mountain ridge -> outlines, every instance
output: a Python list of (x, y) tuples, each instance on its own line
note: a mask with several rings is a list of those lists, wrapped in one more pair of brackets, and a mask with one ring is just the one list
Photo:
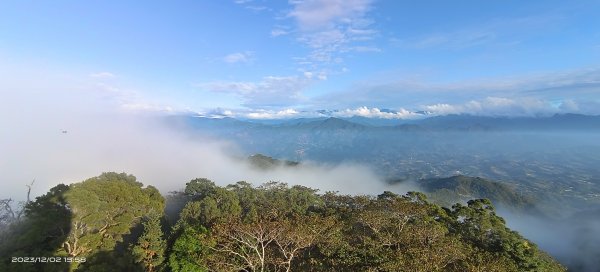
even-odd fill
[(357, 116), (340, 118), (340, 117), (298, 118), (270, 120), (237, 119), (231, 117), (219, 118), (211, 118), (185, 115), (175, 117), (187, 119), (187, 123), (199, 128), (216, 126), (225, 127), (253, 128), (296, 129), (342, 129), (347, 130), (380, 129), (394, 129), (412, 131), (429, 131), (433, 130), (452, 131), (499, 131), (522, 130), (600, 130), (600, 116), (594, 115), (570, 114), (556, 114), (552, 116), (536, 117), (519, 117), (462, 115), (450, 114), (452, 115), (436, 116), (415, 120), (369, 118)]

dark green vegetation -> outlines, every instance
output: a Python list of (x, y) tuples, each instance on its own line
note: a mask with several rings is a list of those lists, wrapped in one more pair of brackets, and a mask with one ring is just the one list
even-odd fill
[(256, 155), (249, 156), (247, 162), (252, 166), (262, 170), (267, 170), (276, 168), (282, 166), (295, 166), (299, 164), (298, 162), (290, 161), (283, 161), (279, 160), (260, 154), (254, 154)]
[(471, 199), (480, 198), (485, 198), (490, 200), (495, 205), (502, 205), (502, 207), (518, 212), (522, 212), (533, 213), (537, 212), (536, 201), (532, 196), (519, 193), (514, 187), (509, 184), (501, 183), (478, 177), (472, 177), (461, 175), (444, 178), (433, 178), (421, 180), (418, 183), (421, 189), (427, 193), (435, 202), (443, 206), (449, 206), (457, 202), (465, 202)]
[[(490, 201), (485, 199), (470, 200), (466, 205), (457, 204), (447, 209), (428, 202), (424, 194), (413, 192), (401, 196), (387, 191), (377, 196), (352, 196), (329, 193), (319, 194), (315, 189), (272, 182), (256, 187), (244, 181), (221, 187), (206, 179), (195, 179), (187, 183), (184, 191), (170, 194), (167, 201), (151, 186), (145, 187), (128, 174), (105, 173), (98, 177), (70, 185), (59, 185), (25, 206), (25, 218), (15, 222), (1, 236), (0, 271), (295, 271), (565, 271), (563, 267), (525, 238), (506, 227), (503, 219), (496, 214)], [(55, 256), (85, 258), (85, 263), (11, 263), (11, 256)]]

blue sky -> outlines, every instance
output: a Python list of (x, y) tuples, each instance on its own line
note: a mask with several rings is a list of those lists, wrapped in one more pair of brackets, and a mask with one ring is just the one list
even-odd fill
[[(191, 111), (209, 115), (255, 118), (273, 118), (313, 116), (316, 110), (336, 110), (335, 115), (392, 118), (412, 118), (418, 110), (436, 114), (465, 113), (483, 115), (539, 115), (568, 112), (600, 115), (600, 1), (433, 1), (313, 0), (268, 1), (264, 0), (218, 1), (3, 1), (0, 6), (0, 93), (6, 97), (43, 92), (48, 96), (47, 103), (54, 103), (52, 93), (65, 89), (96, 91), (122, 109), (134, 111)], [(79, 103), (76, 95), (69, 103)]]

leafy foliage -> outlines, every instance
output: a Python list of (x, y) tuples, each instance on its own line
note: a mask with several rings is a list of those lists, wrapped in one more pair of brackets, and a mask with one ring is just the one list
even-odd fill
[[(485, 199), (471, 201), (467, 206), (457, 204), (452, 209), (444, 208), (428, 202), (424, 193), (412, 192), (402, 196), (387, 191), (377, 197), (340, 195), (333, 193), (317, 194), (316, 190), (300, 186), (289, 187), (285, 184), (270, 182), (256, 188), (243, 181), (223, 188), (207, 180), (189, 182), (185, 191), (196, 197), (182, 210), (180, 220), (175, 227), (175, 244), (177, 248), (195, 248), (202, 253), (194, 257), (192, 253), (182, 255), (182, 250), (173, 251), (169, 266), (175, 271), (181, 271), (182, 261), (213, 271), (417, 271), (564, 271), (563, 267), (517, 233), (506, 228), (504, 220), (496, 215), (490, 201)], [(197, 239), (190, 239), (190, 233), (196, 235)]]
[(143, 223), (144, 233), (139, 238), (137, 243), (133, 248), (133, 254), (137, 263), (142, 263), (146, 271), (150, 272), (157, 271), (157, 268), (163, 263), (166, 244), (162, 236), (163, 235), (160, 223), (160, 215), (153, 213), (147, 217), (147, 220)]
[(537, 208), (533, 197), (519, 193), (516, 189), (507, 184), (501, 183), (478, 177), (470, 177), (461, 175), (444, 178), (436, 178), (420, 180), (419, 184), (432, 198), (437, 203), (450, 207), (453, 203), (465, 201), (476, 198), (485, 198), (490, 200), (497, 205), (501, 203), (503, 207), (518, 211), (529, 212), (536, 212)]
[[(123, 173), (103, 173), (102, 175), (71, 185), (60, 184), (53, 188), (45, 195), (39, 197), (27, 205), (25, 210), (26, 218), (18, 231), (14, 232), (12, 240), (3, 245), (2, 256), (51, 256), (87, 259), (80, 269), (101, 271), (107, 268), (132, 271), (137, 270), (132, 257), (127, 248), (137, 239), (131, 231), (139, 225), (143, 216), (152, 213), (162, 215), (164, 208), (164, 200), (156, 188), (150, 186), (143, 188), (134, 176)], [(10, 263), (11, 270), (38, 271), (42, 268), (48, 270), (44, 263), (37, 263), (26, 269), (19, 263)], [(80, 266), (79, 262), (66, 263), (74, 270)], [(55, 271), (65, 271), (62, 266)], [(3, 262), (11, 259), (6, 257)]]
[(26, 206), (25, 228), (13, 234), (11, 242), (1, 246), (3, 255), (85, 257), (87, 261), (81, 264), (51, 265), (1, 262), (0, 270), (15, 271), (226, 271), (565, 271), (563, 267), (519, 234), (507, 228), (503, 219), (497, 216), (490, 200), (478, 199), (446, 208), (430, 203), (423, 193), (416, 192), (400, 195), (387, 191), (377, 196), (350, 196), (328, 192), (321, 194), (316, 190), (302, 186), (289, 186), (283, 183), (269, 182), (257, 187), (243, 181), (222, 187), (207, 179), (194, 179), (187, 183), (185, 190), (174, 194), (177, 202), (178, 221), (164, 227), (164, 200), (157, 190), (151, 186), (145, 187), (132, 176), (127, 174), (107, 173), (72, 185), (59, 185)]

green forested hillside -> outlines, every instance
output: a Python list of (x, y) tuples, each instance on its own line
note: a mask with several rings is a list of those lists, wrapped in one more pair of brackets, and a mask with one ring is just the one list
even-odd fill
[[(352, 196), (318, 192), (310, 188), (272, 182), (256, 187), (244, 181), (222, 187), (207, 179), (195, 179), (187, 183), (184, 190), (167, 196), (167, 203), (154, 187), (145, 187), (129, 174), (105, 173), (100, 176), (70, 185), (57, 185), (46, 194), (27, 204), (25, 219), (15, 222), (0, 238), (1, 271), (564, 271), (563, 267), (519, 234), (506, 228), (504, 220), (496, 215), (491, 202), (485, 199), (470, 200), (467, 205), (456, 204), (451, 208), (444, 208), (428, 202), (424, 194), (413, 192), (403, 195), (385, 192), (377, 196)], [(62, 258), (60, 263), (12, 262), (13, 257), (44, 257)]]
[(536, 212), (535, 198), (518, 192), (513, 186), (479, 177), (472, 177), (460, 175), (444, 178), (434, 178), (421, 180), (417, 183), (437, 203), (446, 206), (450, 206), (455, 203), (477, 198), (485, 198), (490, 200), (497, 205), (501, 205), (506, 208), (524, 212)]

